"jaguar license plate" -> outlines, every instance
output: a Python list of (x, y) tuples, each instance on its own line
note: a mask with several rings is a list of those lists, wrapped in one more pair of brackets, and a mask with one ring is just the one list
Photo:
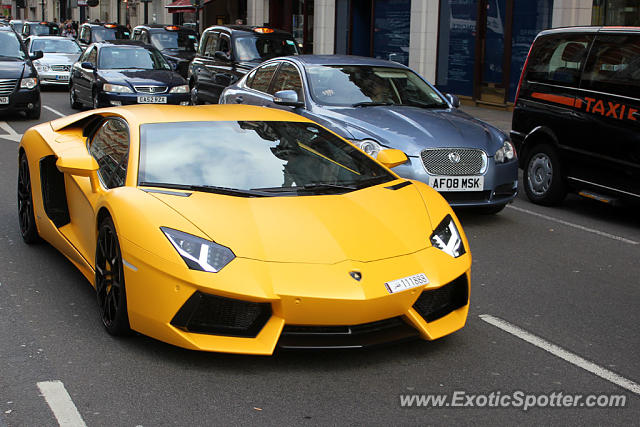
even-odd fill
[(426, 285), (430, 282), (424, 273), (421, 273), (403, 278), (390, 281), (384, 284), (389, 293), (393, 294), (399, 292), (409, 289), (425, 285)]
[(0, 104), (8, 104), (9, 102), (9, 97), (5, 96), (6, 97), (0, 97)]
[(483, 191), (484, 187), (484, 176), (429, 176), (429, 185), (433, 188), (440, 192), (461, 191)]
[(165, 96), (138, 96), (137, 98), (137, 102), (140, 103), (147, 103), (158, 104), (167, 103), (167, 97)]

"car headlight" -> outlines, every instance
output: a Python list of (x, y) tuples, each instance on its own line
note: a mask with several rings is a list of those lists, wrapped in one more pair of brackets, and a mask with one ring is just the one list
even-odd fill
[(371, 157), (376, 158), (378, 154), (383, 148), (375, 141), (370, 139), (364, 139), (362, 140), (352, 140), (351, 142), (357, 146), (363, 151)]
[(169, 228), (165, 227), (161, 227), (161, 229), (190, 269), (211, 272), (218, 272), (225, 266), (235, 258), (234, 253), (228, 248), (211, 241), (206, 240), (193, 235)]
[(430, 240), (433, 246), (441, 250), (451, 256), (456, 258), (462, 255), (466, 252), (462, 240), (461, 236), (451, 216), (447, 215), (436, 228), (432, 234)]
[(102, 89), (106, 92), (119, 93), (133, 93), (132, 89), (127, 86), (123, 85), (109, 84), (104, 84)]
[(36, 87), (38, 83), (38, 79), (34, 77), (30, 77), (32, 78), (25, 78), (21, 79), (20, 88), (32, 89)]
[(187, 85), (180, 85), (172, 88), (169, 93), (188, 93), (189, 91), (189, 86)]
[(35, 67), (38, 72), (48, 72), (50, 69), (49, 65), (40, 63), (41, 62), (35, 61), (34, 64)]
[(496, 163), (504, 163), (513, 159), (517, 156), (513, 145), (509, 140), (505, 140), (502, 147), (496, 151), (495, 156), (494, 154), (494, 159)]

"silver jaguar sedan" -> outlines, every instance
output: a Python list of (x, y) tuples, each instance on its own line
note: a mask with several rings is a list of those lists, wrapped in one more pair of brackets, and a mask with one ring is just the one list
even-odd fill
[(384, 148), (400, 149), (407, 155), (408, 161), (392, 169), (401, 176), (422, 181), (438, 190), (452, 206), (473, 206), (487, 213), (499, 213), (517, 194), (518, 167), (514, 148), (506, 133), (457, 109), (459, 102), (455, 96), (442, 94), (419, 75), (403, 64), (371, 58), (335, 55), (302, 55), (278, 58), (263, 63), (233, 85), (226, 88), (219, 99), (221, 103), (242, 103), (287, 109), (317, 122), (352, 142), (374, 158)]
[(76, 41), (70, 38), (59, 36), (31, 36), (24, 40), (30, 55), (37, 51), (43, 51), (43, 58), (34, 61), (34, 65), (38, 73), (41, 85), (68, 85), (72, 65), (77, 61), (82, 52), (82, 50)]

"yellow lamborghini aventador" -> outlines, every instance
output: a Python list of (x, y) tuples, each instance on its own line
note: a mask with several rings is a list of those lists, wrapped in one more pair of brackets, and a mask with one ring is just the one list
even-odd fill
[(95, 288), (102, 321), (109, 334), (120, 335), (135, 331), (184, 348), (235, 353), (272, 354), (276, 346), (283, 348), (339, 348), (362, 347), (419, 336), (430, 341), (463, 328), (467, 316), (471, 257), (460, 223), (442, 196), (422, 183), (401, 179), (388, 169), (408, 160), (400, 150), (383, 150), (375, 161), (346, 141), (317, 124), (291, 113), (259, 107), (221, 105), (192, 107), (144, 106), (91, 110), (35, 126), (25, 133), (19, 148), (18, 202), (20, 231), (27, 244), (44, 239), (63, 253), (86, 277)]

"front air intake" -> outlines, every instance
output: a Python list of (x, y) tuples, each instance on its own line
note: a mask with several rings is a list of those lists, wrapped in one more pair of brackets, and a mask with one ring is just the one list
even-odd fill
[(243, 337), (255, 337), (264, 326), (271, 316), (271, 305), (267, 303), (258, 303), (205, 294), (198, 291), (193, 294), (185, 303), (170, 322), (174, 326), (188, 332), (216, 335)]
[(468, 283), (466, 273), (451, 282), (437, 289), (423, 291), (412, 307), (424, 318), (426, 322), (431, 322), (445, 316), (455, 310), (464, 306), (468, 303)]

